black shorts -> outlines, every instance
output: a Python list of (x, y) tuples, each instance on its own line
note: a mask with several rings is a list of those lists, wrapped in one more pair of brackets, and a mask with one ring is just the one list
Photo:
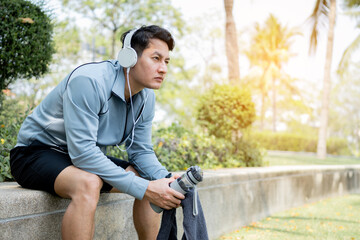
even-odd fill
[[(63, 170), (67, 167), (73, 165), (69, 155), (64, 149), (46, 145), (38, 141), (34, 141), (30, 146), (22, 147), (17, 147), (11, 150), (10, 155), (10, 162), (11, 172), (16, 181), (23, 187), (38, 190), (43, 190), (56, 195), (54, 188), (55, 179), (60, 173)], [(108, 156), (109, 159), (119, 166), (125, 169), (130, 165), (127, 161)], [(112, 186), (105, 182), (104, 183), (101, 192), (107, 192), (111, 190)]]

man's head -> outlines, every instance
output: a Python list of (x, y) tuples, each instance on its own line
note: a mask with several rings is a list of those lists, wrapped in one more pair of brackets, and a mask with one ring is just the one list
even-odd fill
[[(148, 26), (143, 26), (137, 30), (134, 34), (131, 39), (131, 46), (136, 52), (138, 57), (142, 57), (141, 56), (143, 52), (149, 45), (151, 39), (158, 39), (164, 41), (167, 45), (169, 49), (169, 51), (172, 51), (175, 45), (175, 42), (170, 32), (165, 29), (155, 25), (152, 25)], [(128, 31), (122, 34), (121, 39), (124, 47), (124, 40), (126, 36), (131, 30)]]
[[(121, 66), (123, 66), (124, 73), (127, 73), (131, 69), (129, 77), (132, 93), (135, 94), (145, 88), (154, 89), (159, 89), (166, 76), (167, 70), (167, 66), (170, 60), (169, 52), (174, 48), (174, 40), (168, 31), (158, 26), (153, 25), (151, 26), (144, 26), (135, 31), (132, 32), (131, 45), (131, 52), (129, 49), (129, 43), (130, 39), (125, 37), (130, 31), (123, 34), (122, 38), (123, 44), (126, 39), (125, 46), (119, 53), (118, 60)], [(127, 59), (127, 53), (136, 54), (137, 56), (134, 64), (126, 60), (135, 60), (130, 58)], [(125, 87), (125, 96), (129, 96), (128, 89)], [(122, 57), (120, 53), (125, 50)]]

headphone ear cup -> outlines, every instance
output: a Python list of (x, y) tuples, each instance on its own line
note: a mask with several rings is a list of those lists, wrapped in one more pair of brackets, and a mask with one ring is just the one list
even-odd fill
[(125, 68), (130, 68), (134, 66), (136, 64), (137, 60), (137, 55), (136, 51), (133, 48), (125, 47), (122, 49), (121, 49), (118, 55), (118, 57), (117, 59), (120, 65)]

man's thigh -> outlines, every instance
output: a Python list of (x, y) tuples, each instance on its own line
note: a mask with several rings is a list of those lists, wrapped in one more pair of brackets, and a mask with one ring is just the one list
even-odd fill
[[(93, 174), (80, 169), (74, 166), (69, 166), (63, 170), (58, 176), (55, 181), (54, 187), (56, 194), (64, 198), (69, 198), (80, 188), (84, 188), (80, 185), (87, 181), (92, 181), (94, 185), (98, 185), (101, 181), (101, 185), (105, 185), (108, 183), (103, 182), (99, 177)], [(136, 176), (140, 176), (139, 175), (136, 170), (130, 164), (124, 171), (130, 171), (134, 172)], [(121, 192), (110, 185), (108, 186), (112, 188), (107, 192)], [(101, 186), (102, 190), (100, 191), (104, 191), (103, 189), (109, 187)]]
[(52, 194), (55, 194), (54, 187), (55, 180), (60, 172), (72, 164), (69, 155), (65, 152), (59, 151), (58, 149), (54, 148), (37, 145), (35, 146), (16, 148), (11, 151), (11, 170), (14, 177), (19, 184), (24, 187), (27, 188), (46, 191)]

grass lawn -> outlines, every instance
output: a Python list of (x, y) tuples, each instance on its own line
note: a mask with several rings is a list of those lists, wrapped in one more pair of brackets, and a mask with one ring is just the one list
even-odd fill
[(293, 152), (286, 153), (268, 152), (264, 159), (265, 166), (270, 166), (293, 165), (341, 165), (356, 164), (360, 164), (360, 158), (350, 157), (328, 157), (324, 160), (316, 158), (316, 155), (312, 154), (293, 153)]
[(360, 240), (360, 195), (349, 195), (342, 197), (338, 197), (324, 200), (311, 204), (281, 212), (258, 222), (253, 223), (248, 226), (242, 227), (234, 232), (219, 238), (219, 239), (264, 240), (352, 240)]

